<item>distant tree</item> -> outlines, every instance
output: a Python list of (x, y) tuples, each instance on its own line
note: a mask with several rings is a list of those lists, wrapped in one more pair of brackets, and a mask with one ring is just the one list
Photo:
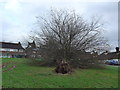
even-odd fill
[[(75, 13), (75, 11), (72, 11), (70, 12), (66, 10), (58, 10), (60, 11), (51, 10), (50, 15), (49, 17), (45, 18), (41, 17), (37, 17), (37, 25), (40, 26), (40, 30), (34, 32), (34, 38), (38, 44), (40, 48), (39, 47), (39, 52), (41, 52), (41, 55), (44, 60), (46, 60), (46, 63), (53, 64), (56, 62), (63, 62), (70, 63), (70, 65), (76, 66), (76, 67), (81, 65), (80, 62), (89, 63), (90, 61), (90, 64), (93, 63), (93, 58), (87, 59), (86, 59), (88, 50), (90, 52), (94, 51), (97, 52), (106, 51), (107, 47), (109, 46), (104, 38), (100, 36), (103, 29), (102, 26), (102, 25), (104, 25), (99, 23), (99, 19), (92, 19), (92, 21), (90, 22), (85, 21), (81, 16)], [(77, 63), (74, 65), (72, 64)], [(90, 54), (89, 52), (89, 54), (88, 57)], [(83, 56), (84, 54), (84, 58)]]

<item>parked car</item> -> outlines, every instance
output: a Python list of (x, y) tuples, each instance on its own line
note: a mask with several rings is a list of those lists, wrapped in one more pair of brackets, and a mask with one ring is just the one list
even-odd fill
[(112, 65), (120, 65), (120, 63), (118, 59), (114, 59), (112, 60), (106, 60), (105, 64)]

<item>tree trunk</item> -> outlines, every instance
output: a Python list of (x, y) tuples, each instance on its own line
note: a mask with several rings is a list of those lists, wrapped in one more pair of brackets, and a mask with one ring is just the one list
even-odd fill
[(61, 61), (58, 65), (55, 70), (56, 73), (66, 74), (71, 72), (72, 71), (69, 64), (65, 61)]

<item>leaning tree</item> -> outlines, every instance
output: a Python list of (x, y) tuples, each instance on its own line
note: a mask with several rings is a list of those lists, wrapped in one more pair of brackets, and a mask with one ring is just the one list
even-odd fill
[[(85, 52), (92, 52), (90, 51), (100, 52), (106, 50), (108, 46), (107, 42), (104, 38), (100, 36), (103, 29), (102, 26), (103, 25), (99, 23), (99, 19), (93, 19), (90, 21), (86, 21), (79, 15), (74, 12), (76, 11), (58, 10), (60, 11), (55, 10), (51, 10), (51, 11), (48, 18), (41, 17), (37, 17), (37, 24), (40, 28), (39, 30), (35, 31), (34, 32), (34, 39), (39, 47), (39, 51), (46, 64), (50, 65), (55, 64), (56, 61), (58, 64), (56, 70), (56, 72), (61, 73), (67, 73), (71, 71), (70, 65), (78, 67), (77, 66), (81, 65), (82, 62), (89, 63), (90, 60), (89, 59), (85, 59)], [(83, 56), (84, 53), (84, 58)], [(92, 62), (93, 64), (93, 61)]]

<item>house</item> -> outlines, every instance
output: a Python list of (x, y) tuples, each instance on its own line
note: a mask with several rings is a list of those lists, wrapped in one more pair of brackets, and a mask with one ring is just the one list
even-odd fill
[(108, 51), (101, 53), (103, 54), (99, 54), (96, 52), (83, 52), (80, 54), (80, 58), (86, 60), (92, 59), (97, 60), (109, 60), (116, 59), (120, 59), (120, 52), (119, 47), (114, 48), (117, 50), (113, 52), (108, 52)]
[(38, 48), (35, 43), (35, 41), (31, 42), (32, 43), (28, 42), (28, 45), (25, 49), (26, 57), (29, 58), (35, 58), (39, 55), (38, 52)]
[(120, 59), (120, 54), (119, 47), (114, 48), (116, 49), (116, 51), (108, 53), (109, 60), (110, 59)]
[(117, 50), (113, 52), (106, 52), (108, 51), (105, 52), (98, 56), (100, 57), (97, 57), (101, 60), (107, 60), (116, 59), (120, 59), (120, 54), (119, 47), (114, 48)]
[(24, 48), (22, 46), (20, 42), (18, 43), (2, 42), (0, 42), (0, 51), (1, 55), (0, 53), (0, 58), (18, 58), (16, 57), (20, 58), (25, 56)]

